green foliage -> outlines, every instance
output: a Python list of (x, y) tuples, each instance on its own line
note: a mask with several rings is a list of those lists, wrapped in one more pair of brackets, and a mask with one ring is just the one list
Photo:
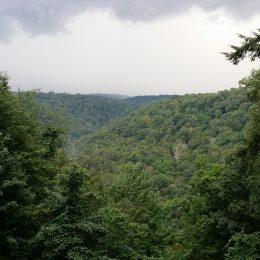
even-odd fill
[(119, 178), (114, 185), (108, 187), (98, 188), (99, 192), (104, 193), (105, 203), (99, 210), (99, 216), (102, 222), (102, 225), (105, 231), (105, 235), (101, 239), (101, 250), (99, 253), (113, 259), (160, 259), (164, 247), (170, 243), (170, 230), (168, 226), (167, 211), (160, 199), (159, 194), (153, 182), (152, 177), (141, 165), (136, 165), (128, 164), (125, 168)]
[(258, 58), (260, 58), (260, 29), (259, 29), (255, 32), (253, 32), (253, 36), (246, 36), (239, 34), (239, 36), (242, 40), (241, 46), (237, 46), (231, 45), (231, 47), (233, 51), (228, 53), (223, 53), (229, 61), (236, 65), (237, 64), (242, 60), (248, 56), (249, 57), (251, 61), (253, 61)]
[[(151, 173), (141, 164), (132, 165), (130, 164), (125, 167), (123, 176), (121, 177), (120, 181), (111, 188), (111, 195), (116, 206), (121, 209), (124, 213), (128, 214), (131, 220), (138, 224), (146, 230), (145, 237), (141, 237), (138, 244), (140, 253), (141, 251), (144, 255), (156, 257), (160, 256), (162, 250), (170, 241), (169, 235), (170, 229), (164, 229), (167, 225), (167, 211), (163, 205), (157, 188), (154, 184)], [(132, 243), (136, 243), (138, 241), (132, 241)]]
[(64, 141), (61, 135), (62, 133), (63, 132), (59, 129), (57, 129), (52, 127), (48, 127), (43, 131), (42, 136), (42, 141), (45, 145), (47, 149), (46, 150), (46, 157), (49, 158), (53, 158), (58, 148), (62, 147)]
[(74, 167), (65, 172), (62, 180), (62, 184), (57, 187), (61, 190), (56, 196), (52, 203), (49, 204), (49, 210), (50, 220), (45, 224), (41, 228), (32, 242), (33, 248), (33, 258), (42, 259), (93, 259), (97, 256), (93, 249), (98, 248), (100, 239), (104, 232), (102, 227), (99, 222), (96, 213), (95, 197), (93, 193), (88, 193), (83, 189), (84, 181), (84, 176), (83, 172)]
[(246, 90), (243, 88), (224, 91), (214, 94), (186, 95), (182, 97), (176, 97), (155, 102), (139, 108), (120, 120), (112, 123), (94, 134), (82, 137), (76, 146), (78, 150), (78, 155), (83, 165), (98, 173), (107, 173), (120, 174), (122, 166), (129, 162), (136, 163), (142, 163), (149, 167), (153, 174), (162, 174), (168, 176), (175, 176), (178, 178), (189, 178), (194, 173), (195, 167), (194, 161), (199, 155), (207, 154), (211, 162), (219, 162), (224, 159), (226, 153), (232, 150), (236, 144), (241, 142), (243, 130), (247, 121), (248, 111), (251, 104), (247, 99)]
[[(31, 93), (24, 94), (22, 93), (12, 94), (8, 85), (8, 78), (6, 74), (0, 73), (0, 174), (0, 217), (1, 221), (0, 234), (0, 257), (3, 258), (21, 259), (26, 258), (27, 252), (27, 242), (29, 238), (33, 236), (40, 224), (39, 222), (44, 211), (41, 204), (48, 193), (51, 182), (57, 171), (54, 159), (50, 162), (48, 152), (48, 147), (42, 140), (43, 132), (37, 121), (37, 111), (32, 100)], [(52, 150), (52, 158), (56, 155), (57, 145)], [(48, 143), (50, 144), (55, 141), (56, 137)]]
[[(260, 192), (260, 71), (253, 71), (251, 76), (241, 81), (241, 88), (212, 94), (176, 96), (132, 109), (141, 103), (156, 99), (155, 97), (137, 97), (125, 100), (116, 100), (88, 95), (42, 94), (38, 97), (45, 106), (38, 111), (31, 93), (10, 93), (7, 75), (0, 73), (0, 259), (174, 259), (260, 259)], [(67, 123), (71, 124), (70, 134), (77, 139), (82, 133), (91, 133), (82, 137), (77, 144), (77, 166), (68, 166), (69, 161), (62, 147), (64, 133)], [(131, 110), (132, 111), (120, 119), (112, 121), (105, 127), (91, 134), (110, 120)], [(63, 116), (59, 109), (66, 109), (68, 114)]]
[(182, 246), (173, 254), (178, 256), (182, 259), (223, 259), (223, 253), (229, 233), (227, 227), (226, 219), (219, 215), (217, 208), (222, 202), (218, 200), (221, 187), (221, 185), (218, 181), (224, 169), (223, 165), (208, 162), (208, 158), (202, 157), (197, 160), (197, 170), (191, 180), (191, 184), (193, 188), (193, 192), (187, 195), (185, 201), (183, 201), (183, 205), (180, 205), (182, 215), (180, 221), (181, 227), (176, 238), (176, 242)]
[[(108, 95), (100, 95), (64, 94), (56, 94), (52, 92), (47, 93), (37, 93), (36, 99), (42, 106), (42, 113), (40, 118), (44, 123), (52, 113), (55, 116), (54, 123), (60, 115), (63, 115), (65, 120), (67, 121), (66, 128), (68, 128), (69, 137), (73, 140), (79, 138), (83, 135), (91, 133), (103, 126), (111, 120), (119, 117), (125, 114), (139, 105), (144, 104), (159, 99), (165, 98), (168, 96), (140, 96), (131, 98), (117, 99), (117, 95), (111, 97)], [(64, 120), (59, 120), (59, 122), (64, 123)]]
[[(256, 259), (260, 258), (259, 236), (260, 226), (260, 176), (259, 172), (260, 152), (260, 140), (259, 136), (260, 130), (260, 99), (259, 97), (260, 85), (256, 84), (260, 78), (260, 71), (253, 71), (252, 75), (240, 82), (247, 88), (250, 98), (254, 103), (250, 110), (250, 114), (244, 142), (236, 151), (227, 158), (226, 163), (222, 165), (200, 164), (198, 170), (192, 179), (195, 193), (194, 200), (191, 204), (187, 214), (184, 218), (182, 233), (189, 238), (190, 243), (184, 242), (183, 249), (183, 255), (190, 253), (194, 259)], [(191, 221), (195, 222), (191, 227)]]
[[(222, 259), (240, 249), (229, 250), (229, 243), (236, 249), (239, 243), (235, 245), (233, 241), (233, 235), (243, 232), (247, 235), (258, 230), (259, 200), (258, 194), (259, 186), (259, 158), (256, 152), (259, 147), (257, 142), (259, 133), (258, 126), (259, 112), (251, 102), (255, 102), (258, 91), (251, 85), (258, 86), (258, 72), (254, 71), (252, 76), (240, 82), (242, 88), (225, 91), (214, 94), (188, 95), (160, 101), (142, 107), (132, 112), (126, 117), (91, 135), (82, 138), (78, 144), (79, 150), (79, 159), (85, 167), (102, 176), (111, 176), (108, 189), (112, 191), (105, 196), (112, 199), (108, 205), (118, 210), (108, 213), (114, 216), (106, 226), (115, 226), (116, 212), (123, 223), (131, 223), (147, 229), (144, 233), (131, 229), (127, 231), (120, 229), (128, 234), (138, 233), (136, 240), (140, 239), (139, 248), (133, 246), (130, 237), (127, 244), (123, 239), (120, 250), (113, 244), (115, 254), (110, 257), (115, 257), (124, 248), (130, 254), (138, 254), (144, 257), (155, 257), (166, 259)], [(243, 142), (243, 136), (246, 132), (246, 143), (251, 143), (253, 151), (246, 157), (246, 153), (241, 147), (247, 147)], [(256, 173), (245, 178), (244, 171), (248, 172), (247, 163), (253, 160), (251, 167)], [(248, 118), (250, 110), (249, 125), (245, 128)], [(243, 166), (240, 174), (236, 171)], [(225, 163), (228, 153), (230, 159)], [(111, 229), (108, 234), (114, 234)], [(249, 102), (247, 96), (251, 97)], [(146, 245), (141, 242), (146, 241)]]
[(108, 205), (108, 206), (100, 210), (100, 215), (102, 218), (103, 227), (104, 227), (106, 231), (105, 236), (102, 240), (102, 251), (107, 255), (113, 259), (137, 259), (144, 258), (144, 242), (147, 237), (147, 233), (148, 229), (147, 225), (134, 222), (129, 215), (118, 208)]
[(259, 254), (260, 242), (260, 232), (254, 232), (250, 234), (241, 233), (237, 233), (233, 235), (228, 244), (228, 248), (227, 252), (226, 257), (225, 259), (230, 260), (254, 259), (259, 259), (260, 253)]

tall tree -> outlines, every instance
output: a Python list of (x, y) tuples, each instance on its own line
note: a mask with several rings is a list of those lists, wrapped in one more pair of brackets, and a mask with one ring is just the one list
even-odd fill
[(254, 103), (251, 109), (249, 121), (244, 144), (231, 159), (230, 161), (233, 166), (229, 175), (223, 177), (223, 196), (229, 198), (229, 215), (231, 220), (236, 224), (235, 229), (228, 245), (227, 259), (256, 259), (260, 258), (260, 70), (256, 71), (253, 71), (251, 76), (241, 82), (248, 90), (249, 97)]
[(190, 195), (182, 213), (183, 229), (180, 233), (180, 239), (184, 246), (179, 250), (184, 253), (180, 255), (186, 259), (256, 259), (260, 258), (260, 159), (260, 71), (252, 71), (252, 75), (239, 83), (247, 89), (249, 98), (254, 103), (250, 111), (249, 120), (243, 144), (230, 155), (227, 158), (225, 164), (213, 164), (204, 159), (198, 162), (197, 166), (198, 168), (195, 174), (192, 178), (192, 185), (194, 189), (194, 195)]
[[(111, 223), (110, 231), (113, 236), (115, 226), (119, 226), (118, 220), (126, 223), (121, 233), (122, 238), (117, 239), (122, 243), (117, 243), (118, 248), (116, 252), (119, 252), (119, 245), (121, 250), (124, 247), (129, 256), (121, 256), (120, 259), (144, 259), (148, 257), (160, 258), (165, 248), (171, 244), (171, 229), (165, 208), (155, 185), (154, 185), (151, 173), (141, 163), (133, 164), (128, 163), (124, 169), (126, 175), (122, 175), (121, 180), (110, 189), (110, 195), (113, 200), (113, 206), (119, 210), (115, 211), (108, 211), (111, 217), (104, 219)], [(115, 250), (116, 246), (112, 244), (112, 248)], [(112, 256), (117, 258), (117, 254)], [(126, 231), (126, 235), (122, 233)]]
[[(249, 121), (244, 144), (231, 159), (234, 169), (231, 173), (231, 178), (224, 183), (226, 188), (229, 187), (229, 197), (233, 198), (232, 208), (236, 210), (233, 215), (236, 219), (238, 223), (237, 232), (233, 234), (228, 244), (227, 259), (256, 259), (260, 258), (260, 70), (253, 70), (251, 76), (241, 81), (241, 85), (247, 88), (249, 98), (254, 104), (251, 109)], [(250, 37), (239, 35), (243, 40), (241, 46), (231, 46), (234, 51), (229, 53), (224, 53), (228, 60), (236, 64), (248, 56), (253, 62), (256, 58), (260, 58), (260, 28)]]
[(83, 187), (85, 182), (84, 173), (75, 167), (72, 167), (63, 174), (61, 180), (62, 182), (59, 186), (59, 191), (49, 204), (49, 213), (50, 219), (41, 229), (32, 241), (33, 253), (33, 259), (109, 259), (107, 258), (101, 258), (97, 252), (99, 247), (99, 242), (104, 233), (104, 231), (97, 217), (96, 210), (97, 210), (95, 197), (94, 194), (86, 192)]
[[(243, 144), (230, 155), (226, 158), (226, 163), (222, 165), (217, 165), (203, 161), (199, 163), (197, 171), (192, 179), (192, 183), (194, 190), (194, 195), (190, 196), (189, 200), (186, 204), (188, 209), (183, 211), (183, 230), (179, 233), (184, 236), (180, 239), (184, 246), (179, 250), (184, 252), (180, 256), (185, 259), (240, 259), (260, 259), (260, 70), (254, 70), (250, 76), (240, 81), (240, 85), (246, 89), (248, 94), (249, 99), (253, 104), (250, 110), (248, 123), (244, 138)], [(232, 46), (233, 52), (225, 54), (228, 59), (235, 64), (239, 63), (243, 59), (248, 55), (253, 60), (260, 56), (259, 34), (255, 32), (254, 37), (248, 37), (240, 36), (245, 40), (240, 47)]]
[(27, 246), (28, 239), (33, 236), (40, 224), (39, 221), (42, 209), (41, 205), (50, 187), (50, 181), (57, 171), (55, 165), (48, 156), (48, 147), (42, 140), (42, 131), (37, 122), (37, 114), (34, 109), (31, 94), (12, 93), (8, 84), (8, 76), (4, 73), (0, 73), (0, 217), (1, 221), (0, 230), (0, 258), (3, 259), (21, 259), (26, 258)]

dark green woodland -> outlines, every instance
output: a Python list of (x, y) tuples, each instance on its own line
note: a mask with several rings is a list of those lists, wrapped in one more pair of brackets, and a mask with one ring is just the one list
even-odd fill
[[(251, 260), (260, 259), (260, 70), (254, 70), (248, 77), (241, 80), (236, 88), (215, 93), (174, 96), (151, 96), (127, 97), (100, 95), (63, 94), (28, 92), (12, 92), (8, 82), (8, 75), (0, 72), (0, 259), (44, 260), (69, 259), (82, 260), (86, 259), (103, 260), (107, 259), (129, 260), (133, 259), (200, 260), (206, 259)], [(245, 43), (240, 46), (232, 46), (232, 53), (225, 53), (227, 59), (236, 64), (248, 55), (253, 59), (259, 58), (259, 34), (252, 37), (241, 36)]]

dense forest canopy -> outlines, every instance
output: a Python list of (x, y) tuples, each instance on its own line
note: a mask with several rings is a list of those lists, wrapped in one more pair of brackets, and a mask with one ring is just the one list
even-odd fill
[(131, 97), (115, 95), (107, 95), (97, 94), (89, 95), (77, 94), (55, 93), (51, 92), (47, 93), (39, 92), (35, 97), (42, 107), (42, 114), (41, 121), (47, 121), (51, 117), (56, 117), (60, 116), (59, 124), (62, 124), (67, 129), (69, 137), (72, 141), (82, 136), (93, 132), (103, 126), (110, 121), (126, 114), (140, 105), (157, 100), (168, 97), (167, 95), (151, 96), (141, 96)]
[[(260, 259), (260, 70), (253, 70), (250, 76), (240, 81), (239, 88), (223, 91), (213, 94), (204, 94), (164, 97), (137, 97), (117, 100), (102, 96), (23, 92), (11, 93), (7, 75), (0, 72), (0, 259), (40, 259), (73, 259), (77, 260), (90, 259), (102, 260), (109, 259), (173, 259), (212, 259), (221, 260)], [(225, 56), (236, 64), (248, 54), (256, 58), (259, 46), (258, 33), (251, 37), (242, 37), (245, 42), (240, 47), (232, 47), (235, 51)], [(64, 147), (66, 141), (65, 128), (69, 128), (69, 138), (80, 139), (75, 143), (76, 153), (69, 157)]]
[(115, 122), (95, 133), (82, 137), (77, 146), (79, 156), (83, 162), (99, 172), (118, 172), (116, 169), (128, 163), (142, 163), (153, 170), (157, 174), (163, 173), (168, 175), (191, 176), (194, 169), (194, 160), (200, 155), (207, 155), (212, 162), (218, 162), (224, 158), (223, 149), (227, 152), (232, 149), (241, 141), (245, 125), (247, 121), (249, 107), (251, 106), (251, 102), (247, 99), (246, 90), (242, 88), (226, 91), (222, 91), (216, 94), (209, 94), (187, 95), (179, 97), (174, 97), (143, 106), (133, 111), (122, 119)]

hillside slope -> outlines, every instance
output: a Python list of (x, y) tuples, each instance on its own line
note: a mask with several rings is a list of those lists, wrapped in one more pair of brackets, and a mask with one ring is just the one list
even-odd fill
[(168, 97), (166, 96), (148, 96), (130, 97), (124, 99), (114, 95), (105, 95), (99, 94), (89, 95), (77, 94), (55, 93), (53, 92), (45, 93), (37, 93), (36, 100), (43, 106), (45, 110), (59, 110), (63, 113), (69, 127), (69, 133), (70, 139), (77, 139), (82, 136), (93, 132), (103, 126), (112, 119), (117, 118), (136, 108), (137, 106), (160, 99)]
[(93, 171), (100, 173), (120, 173), (126, 164), (143, 164), (153, 175), (161, 174), (171, 176), (180, 176), (189, 177), (194, 173), (195, 161), (200, 155), (205, 155), (213, 162), (218, 162), (222, 160), (225, 154), (232, 150), (236, 144), (240, 143), (242, 139), (242, 133), (246, 124), (248, 116), (248, 111), (251, 104), (248, 100), (245, 89), (241, 88), (228, 91), (222, 91), (216, 94), (208, 94), (188, 95), (166, 99), (143, 106), (117, 121), (91, 135), (83, 137), (77, 145), (79, 159), (82, 163)]

